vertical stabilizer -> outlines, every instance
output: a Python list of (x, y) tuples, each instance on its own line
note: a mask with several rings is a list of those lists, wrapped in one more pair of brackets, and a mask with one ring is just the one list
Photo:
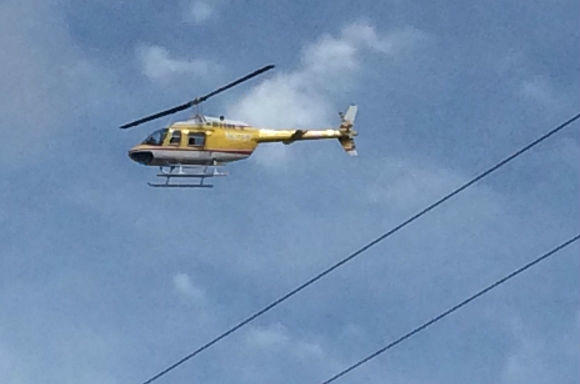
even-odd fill
[(347, 109), (347, 110), (343, 116), (343, 122), (348, 122), (352, 125), (354, 125), (354, 122), (357, 114), (358, 108), (356, 105), (350, 105)]

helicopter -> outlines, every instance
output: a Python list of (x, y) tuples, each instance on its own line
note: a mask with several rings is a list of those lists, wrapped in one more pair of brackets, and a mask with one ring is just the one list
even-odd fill
[[(220, 168), (227, 163), (248, 158), (260, 143), (280, 142), (287, 144), (304, 140), (337, 139), (346, 153), (352, 156), (357, 156), (354, 138), (358, 133), (353, 129), (357, 110), (357, 105), (350, 105), (344, 113), (339, 113), (341, 121), (338, 129), (311, 130), (297, 129), (279, 130), (253, 127), (244, 122), (226, 119), (222, 116), (212, 117), (197, 113), (189, 120), (174, 122), (165, 128), (159, 129), (152, 133), (143, 141), (129, 150), (128, 154), (131, 159), (140, 164), (159, 167), (160, 182), (148, 183), (150, 187), (169, 188), (210, 188), (214, 185), (205, 183), (205, 179), (228, 175)], [(120, 126), (121, 129), (126, 129), (197, 106), (211, 97), (274, 68), (274, 65), (267, 65), (247, 75), (202, 96), (175, 107), (150, 115)], [(191, 180), (195, 178), (198, 182), (179, 182), (175, 180)]]

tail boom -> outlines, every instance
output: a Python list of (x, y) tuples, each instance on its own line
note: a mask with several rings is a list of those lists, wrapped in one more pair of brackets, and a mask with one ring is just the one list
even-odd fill
[(334, 129), (316, 130), (284, 130), (260, 129), (257, 141), (260, 143), (265, 142), (282, 142), (286, 144), (289, 144), (295, 141), (328, 139), (339, 138), (343, 135), (339, 130)]
[(354, 121), (357, 113), (357, 106), (351, 105), (344, 114), (340, 113), (341, 119), (341, 124), (338, 129), (308, 130), (297, 129), (289, 130), (259, 129), (256, 140), (258, 143), (277, 142), (281, 142), (285, 144), (290, 144), (296, 141), (330, 139), (338, 139), (340, 144), (347, 153), (352, 156), (357, 156), (354, 138), (358, 133), (353, 129), (354, 125)]

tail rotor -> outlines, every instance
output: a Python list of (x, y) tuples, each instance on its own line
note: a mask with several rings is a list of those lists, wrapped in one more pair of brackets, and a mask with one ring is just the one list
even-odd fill
[(342, 136), (338, 139), (341, 145), (348, 155), (353, 156), (358, 156), (355, 143), (354, 138), (358, 134), (353, 128), (358, 109), (356, 105), (350, 105), (347, 109), (345, 113), (339, 113), (341, 120), (341, 124), (338, 130), (341, 132)]

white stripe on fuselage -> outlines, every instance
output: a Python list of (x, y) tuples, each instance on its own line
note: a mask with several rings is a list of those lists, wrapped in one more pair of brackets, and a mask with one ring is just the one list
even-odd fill
[(148, 149), (153, 155), (153, 159), (150, 165), (182, 164), (211, 164), (215, 162), (231, 162), (247, 158), (251, 155), (250, 151), (241, 153), (237, 152), (220, 151), (180, 150), (152, 149)]

